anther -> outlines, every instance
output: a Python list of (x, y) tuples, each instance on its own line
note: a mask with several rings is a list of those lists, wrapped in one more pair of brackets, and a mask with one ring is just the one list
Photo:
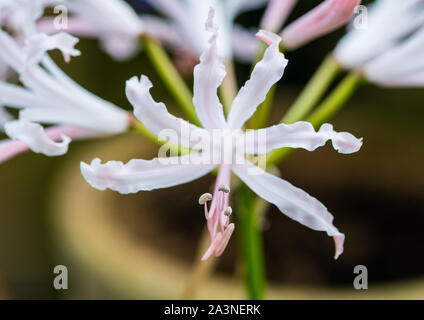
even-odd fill
[(226, 208), (224, 212), (225, 216), (229, 217), (232, 213), (232, 209), (230, 206)]
[(221, 185), (220, 187), (219, 185), (218, 191), (224, 192), (225, 193), (229, 193), (230, 191), (230, 187), (226, 185)]
[(200, 205), (204, 205), (207, 202), (212, 200), (213, 198), (212, 194), (208, 193), (205, 193), (200, 196), (198, 201)]

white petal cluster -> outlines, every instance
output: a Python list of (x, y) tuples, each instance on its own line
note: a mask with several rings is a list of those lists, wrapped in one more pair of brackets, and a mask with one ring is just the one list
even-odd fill
[[(265, 52), (262, 60), (255, 66), (250, 78), (237, 94), (227, 119), (225, 119), (222, 106), (217, 95), (217, 89), (221, 84), (225, 75), (225, 68), (219, 57), (217, 34), (217, 27), (212, 23), (213, 11), (210, 11), (206, 26), (213, 33), (208, 46), (201, 56), (200, 61), (194, 72), (194, 103), (196, 112), (204, 128), (191, 125), (190, 129), (210, 133), (214, 130), (222, 130), (224, 134), (233, 130), (239, 131), (264, 100), (269, 90), (283, 75), (287, 62), (284, 56), (279, 50), (280, 36), (267, 31), (261, 31), (256, 35), (269, 45)], [(228, 203), (229, 182), (232, 171), (258, 195), (276, 206), (289, 217), (315, 230), (324, 231), (334, 238), (336, 246), (336, 258), (342, 253), (344, 237), (332, 223), (333, 217), (324, 205), (306, 193), (280, 178), (270, 174), (248, 161), (227, 163), (222, 159), (219, 164), (220, 168), (210, 209), (208, 209), (204, 200), (205, 212), (211, 237), (211, 246), (204, 255), (205, 259), (212, 254), (220, 255), (224, 249), (234, 228), (226, 215)], [(179, 157), (156, 158), (152, 160), (134, 159), (127, 163), (112, 161), (102, 164), (100, 159), (94, 159), (91, 164), (81, 163), (81, 170), (84, 177), (94, 188), (101, 190), (108, 188), (125, 194), (173, 186), (194, 180), (212, 171), (218, 165), (212, 162), (192, 161), (192, 154)], [(358, 151), (362, 144), (362, 139), (358, 139), (346, 132), (336, 132), (331, 125), (325, 123), (317, 133), (311, 124), (306, 122), (300, 122), (289, 125), (282, 124), (260, 130), (266, 131), (265, 140), (261, 139), (250, 141), (254, 147), (246, 152), (256, 153), (259, 149), (265, 153), (277, 148), (287, 147), (314, 150), (331, 140), (334, 148), (341, 153), (352, 153)], [(163, 130), (179, 127), (184, 121), (168, 113), (164, 104), (155, 102), (150, 94), (151, 82), (143, 75), (140, 79), (133, 78), (127, 82), (127, 96), (134, 108), (134, 113), (145, 126), (155, 134)], [(208, 153), (201, 148), (200, 156), (206, 158)], [(233, 137), (229, 134), (223, 138), (230, 141)], [(217, 231), (217, 224), (221, 224), (221, 231)], [(269, 147), (264, 149), (260, 147), (263, 143)]]

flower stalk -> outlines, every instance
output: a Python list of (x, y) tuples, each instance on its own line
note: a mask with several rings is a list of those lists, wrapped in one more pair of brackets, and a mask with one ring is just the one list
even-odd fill
[(248, 299), (259, 300), (265, 299), (266, 281), (266, 276), (262, 234), (260, 228), (258, 210), (256, 210), (254, 193), (243, 183), (239, 188), (238, 192), (237, 203), (238, 212), (237, 216), (238, 224), (237, 232), (240, 251), (240, 255), (248, 297)]

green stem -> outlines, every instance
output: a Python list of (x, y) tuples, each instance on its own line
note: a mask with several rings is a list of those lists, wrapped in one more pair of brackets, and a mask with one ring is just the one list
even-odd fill
[(141, 39), (143, 47), (147, 55), (156, 69), (159, 75), (177, 102), (186, 114), (191, 122), (197, 125), (201, 125), (197, 117), (192, 101), (192, 93), (184, 81), (181, 77), (164, 49), (156, 40), (152, 39), (147, 36), (143, 36)]
[(237, 230), (240, 249), (240, 255), (249, 299), (260, 300), (265, 299), (266, 281), (266, 277), (264, 256), (262, 235), (259, 225), (259, 218), (257, 212), (257, 206), (255, 206), (255, 194), (244, 184), (240, 186), (237, 195)]
[(339, 111), (352, 96), (362, 81), (362, 76), (357, 72), (353, 71), (347, 75), (333, 92), (329, 96), (325, 101), (319, 105), (316, 110), (305, 120), (312, 123), (316, 128), (329, 119), (338, 111)]
[(342, 70), (341, 66), (339, 64), (334, 58), (332, 54), (328, 55), (304, 89), (284, 117), (282, 118), (281, 123), (293, 123), (305, 117), (318, 102), (322, 97), (334, 79)]
[[(354, 71), (347, 75), (335, 89), (316, 109), (305, 121), (311, 122), (314, 127), (317, 128), (326, 121), (330, 119), (336, 112), (340, 110), (351, 97), (363, 80), (362, 75)], [(274, 165), (280, 162), (293, 152), (295, 149), (287, 148), (281, 148), (283, 149), (274, 150), (268, 154), (267, 161), (267, 166)], [(294, 120), (299, 122), (303, 118), (299, 118)]]

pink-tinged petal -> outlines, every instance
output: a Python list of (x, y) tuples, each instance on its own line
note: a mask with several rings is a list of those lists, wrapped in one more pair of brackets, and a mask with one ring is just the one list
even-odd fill
[(424, 28), (421, 28), (400, 45), (375, 58), (363, 66), (363, 72), (368, 80), (383, 86), (391, 87), (396, 86), (423, 86), (424, 61), (422, 53), (424, 49)]
[(126, 94), (128, 99), (134, 107), (134, 114), (152, 133), (158, 136), (166, 130), (172, 130), (175, 135), (168, 140), (173, 143), (181, 145), (185, 147), (193, 147), (198, 141), (190, 141), (190, 135), (195, 134), (201, 136), (205, 130), (189, 123), (181, 118), (178, 118), (170, 114), (163, 103), (158, 103), (154, 101), (150, 93), (150, 88), (152, 88), (152, 84), (148, 78), (144, 75), (139, 79), (135, 76), (126, 82)]
[(281, 38), (277, 35), (267, 31), (261, 30), (256, 36), (266, 42), (269, 46), (265, 51), (263, 59), (255, 65), (250, 78), (240, 90), (234, 100), (228, 116), (228, 123), (231, 128), (241, 128), (246, 121), (252, 116), (256, 109), (265, 99), (268, 92), (274, 84), (282, 78), (286, 66), (288, 62), (279, 50), (279, 45)]
[(149, 160), (144, 160), (134, 159), (125, 164), (119, 161), (110, 161), (104, 164), (97, 158), (92, 161), (90, 165), (81, 161), (81, 171), (83, 176), (91, 186), (99, 190), (104, 190), (108, 188), (122, 194), (135, 193), (139, 191), (149, 191), (155, 189), (171, 187), (189, 182), (197, 179), (205, 175), (214, 169), (217, 165), (195, 164), (191, 163), (190, 155), (180, 157), (156, 158)]
[(29, 149), (28, 145), (21, 141), (17, 140), (3, 140), (1, 141), (0, 142), (0, 163), (2, 163), (8, 160), (21, 153), (29, 150)]
[(214, 254), (219, 247), (222, 239), (222, 233), (220, 232), (218, 232), (216, 236), (213, 240), (209, 247), (202, 257), (201, 260), (204, 261), (206, 260)]
[(219, 100), (217, 93), (217, 89), (221, 84), (226, 74), (225, 67), (218, 55), (218, 50), (216, 41), (218, 36), (218, 27), (213, 22), (214, 12), (212, 8), (209, 13), (208, 21), (206, 23), (207, 30), (213, 33), (208, 47), (205, 52), (201, 55), (199, 64), (194, 68), (194, 74), (193, 103), (195, 107), (196, 113), (203, 126), (207, 129), (217, 129), (226, 127), (226, 123), (223, 111), (223, 107)]
[[(59, 126), (55, 126), (45, 129), (45, 132), (48, 137), (49, 138), (54, 141), (61, 141), (64, 134), (69, 137), (73, 140), (78, 140), (88, 138), (98, 137), (100, 135), (95, 132), (72, 126), (64, 125)], [(6, 161), (23, 152), (30, 150), (30, 147), (24, 142), (20, 140), (4, 140), (0, 142), (0, 163)]]
[(360, 4), (361, 0), (326, 0), (309, 12), (295, 21), (284, 29), (282, 33), (283, 45), (289, 49), (295, 49), (303, 45), (308, 42), (339, 28), (348, 22), (354, 14), (354, 8)]
[(349, 154), (359, 151), (362, 145), (362, 139), (355, 138), (352, 134), (345, 132), (337, 132), (333, 130), (333, 126), (329, 124), (323, 124), (317, 133), (310, 122), (301, 121), (291, 124), (281, 124), (247, 133), (245, 134), (246, 148), (246, 153), (250, 154), (263, 153), (267, 153), (272, 150), (286, 147), (293, 148), (301, 148), (312, 151), (319, 147), (324, 146), (327, 141), (331, 139), (334, 149), (343, 154)]
[(42, 59), (47, 51), (59, 49), (62, 53), (66, 62), (69, 62), (71, 56), (78, 56), (82, 53), (73, 47), (78, 43), (79, 39), (67, 33), (61, 32), (50, 36), (41, 33), (32, 36), (27, 40), (24, 48), (26, 59), (26, 64), (31, 65), (38, 64)]
[(325, 231), (329, 236), (334, 237), (336, 248), (335, 259), (343, 252), (343, 244), (344, 236), (333, 224), (333, 217), (324, 205), (315, 198), (284, 180), (268, 173), (250, 163), (241, 165), (233, 165), (233, 170), (238, 177), (253, 191), (262, 198), (278, 207), (280, 211), (292, 219), (314, 230), (321, 231)]
[(49, 137), (46, 133), (41, 125), (27, 121), (23, 120), (15, 120), (17, 121), (12, 121), (5, 124), (5, 132), (11, 139), (23, 141), (33, 152), (37, 153), (41, 153), (48, 156), (59, 156), (65, 154), (68, 150), (68, 146), (71, 140), (69, 137), (64, 134), (61, 135), (61, 142), (56, 142)]
[(296, 4), (298, 0), (270, 0), (268, 5), (263, 16), (260, 24), (260, 28), (273, 32), (278, 32), (285, 23), (287, 18)]
[(219, 244), (216, 249), (215, 254), (216, 256), (220, 256), (223, 252), (227, 246), (235, 227), (234, 223), (232, 223), (228, 225), (223, 233), (222, 238), (219, 243)]

